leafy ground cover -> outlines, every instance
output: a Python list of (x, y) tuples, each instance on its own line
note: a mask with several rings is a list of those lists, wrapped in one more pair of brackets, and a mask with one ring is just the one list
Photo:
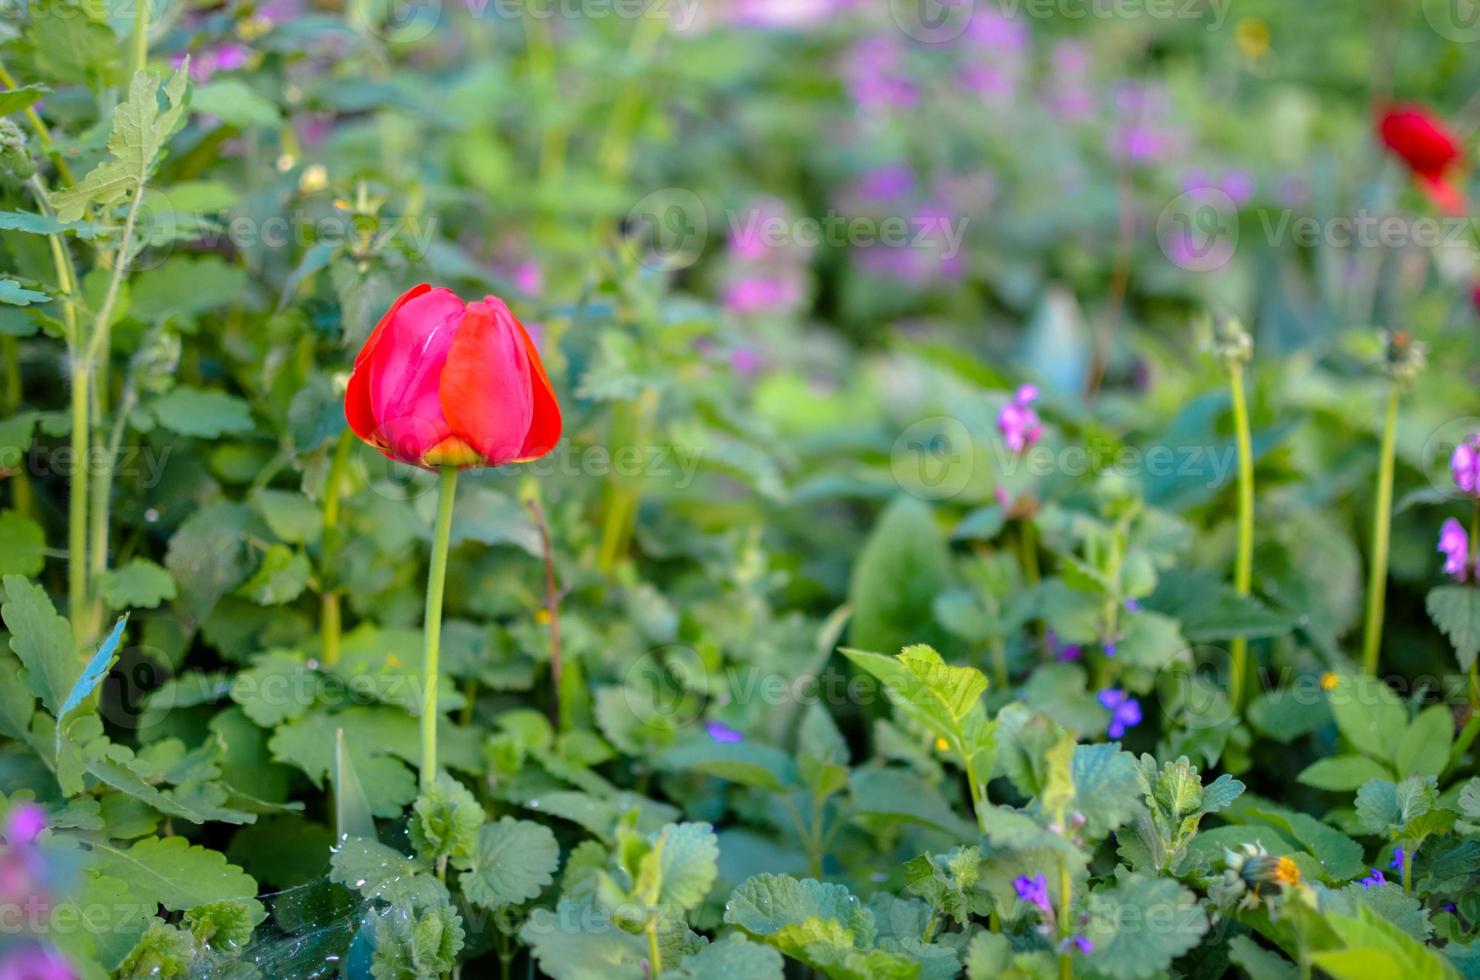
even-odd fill
[[(1476, 237), (1469, 199), (1478, 62), (1465, 4), (868, 4), (837, 0), (610, 3), (30, 3), (0, 7), (0, 839), (0, 976), (735, 978), (1255, 977), (1397, 978), (1479, 976), (1480, 421), (1476, 413)], [(487, 350), (446, 352), (467, 398), (431, 400), (466, 442), (404, 452), (379, 413), (415, 352), (366, 342), (396, 298), (423, 282), (506, 301), (535, 351), (491, 303)]]

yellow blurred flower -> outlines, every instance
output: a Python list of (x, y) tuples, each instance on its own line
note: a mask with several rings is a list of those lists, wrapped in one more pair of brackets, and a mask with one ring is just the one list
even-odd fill
[(1249, 59), (1257, 59), (1268, 51), (1271, 39), (1270, 29), (1264, 20), (1257, 18), (1243, 18), (1235, 25), (1235, 38), (1240, 51)]

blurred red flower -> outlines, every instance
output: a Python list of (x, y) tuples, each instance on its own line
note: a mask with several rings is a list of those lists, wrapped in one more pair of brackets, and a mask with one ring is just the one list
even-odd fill
[(1383, 143), (1405, 163), (1421, 190), (1440, 208), (1450, 214), (1461, 214), (1466, 206), (1465, 191), (1452, 179), (1462, 163), (1462, 152), (1457, 140), (1444, 123), (1425, 107), (1412, 104), (1399, 104), (1390, 107), (1381, 115), (1378, 128)]

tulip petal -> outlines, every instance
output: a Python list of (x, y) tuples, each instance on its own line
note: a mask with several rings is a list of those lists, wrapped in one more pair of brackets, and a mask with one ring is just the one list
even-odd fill
[(398, 459), (419, 465), (427, 452), (453, 434), (442, 413), (438, 392), (440, 377), (464, 310), (462, 302), (452, 291), (437, 287), (407, 300), (386, 325), (362, 368), (368, 375), (369, 402), (376, 421), (376, 431), (386, 450)]
[(518, 459), (531, 429), (534, 407), (534, 395), (529, 356), (522, 328), (502, 300), (490, 296), (480, 303), (470, 304), (453, 340), (441, 378), (440, 390), (442, 411), (453, 433), (478, 450), (487, 465), (500, 465)]
[(369, 393), (369, 370), (361, 368), (373, 355), (386, 327), (406, 303), (430, 291), (430, 284), (422, 283), (409, 290), (397, 299), (379, 321), (356, 357), (346, 392), (345, 407), (347, 423), (359, 438), (378, 448), (384, 448), (384, 442), (377, 432), (378, 428)]
[(533, 411), (530, 429), (516, 461), (521, 462), (539, 458), (551, 451), (560, 439), (563, 423), (559, 405), (537, 349), (524, 326), (516, 319), (515, 324), (522, 338), (530, 367), (533, 397)]

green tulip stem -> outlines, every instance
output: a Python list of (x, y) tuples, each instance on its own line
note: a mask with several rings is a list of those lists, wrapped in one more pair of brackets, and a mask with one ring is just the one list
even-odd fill
[(1363, 653), (1363, 668), (1367, 674), (1374, 675), (1378, 668), (1378, 658), (1384, 615), (1385, 594), (1388, 564), (1395, 456), (1396, 430), (1399, 391), (1395, 384), (1388, 394), (1381, 445), (1373, 519), (1372, 552), (1369, 574)]
[[(1244, 389), (1242, 365), (1235, 363), (1229, 368), (1239, 465), (1238, 480), (1238, 533), (1234, 583), (1238, 595), (1249, 595), (1251, 591), (1254, 524), (1254, 478), (1249, 416)], [(1229, 685), (1229, 698), (1235, 712), (1241, 709), (1247, 677), (1247, 638), (1241, 635), (1232, 640)]]
[(425, 614), (425, 636), (421, 725), (421, 758), (420, 779), (423, 792), (432, 786), (437, 775), (437, 727), (438, 719), (437, 698), (441, 623), (446, 570), (458, 471), (456, 467), (446, 466), (440, 470), (438, 506), (428, 578)]

